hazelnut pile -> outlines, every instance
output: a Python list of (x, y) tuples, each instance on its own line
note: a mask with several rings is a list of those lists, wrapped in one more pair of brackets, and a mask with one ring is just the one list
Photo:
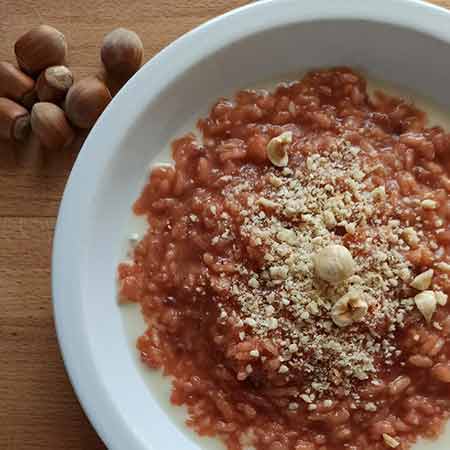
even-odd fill
[(53, 150), (58, 150), (67, 146), (73, 141), (77, 129), (90, 129), (95, 123), (112, 98), (108, 82), (121, 86), (140, 68), (143, 57), (143, 45), (138, 35), (132, 31), (122, 28), (115, 29), (105, 36), (101, 50), (101, 58), (107, 77), (98, 75), (76, 80), (67, 65), (68, 44), (63, 33), (48, 25), (40, 25), (20, 37), (13, 46), (18, 66), (8, 62), (0, 62), (0, 138), (16, 142), (23, 142), (32, 134), (38, 138), (42, 147)]

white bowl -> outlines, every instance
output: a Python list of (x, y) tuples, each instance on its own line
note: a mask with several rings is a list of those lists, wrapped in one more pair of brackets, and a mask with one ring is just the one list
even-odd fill
[[(168, 142), (209, 107), (215, 98), (258, 82), (317, 67), (340, 65), (353, 66), (376, 78), (386, 80), (424, 94), (444, 106), (450, 107), (450, 14), (445, 10), (421, 2), (402, 0), (346, 1), (316, 0), (312, 1), (276, 0), (259, 2), (234, 11), (211, 21), (180, 38), (146, 64), (113, 100), (90, 134), (75, 164), (65, 191), (56, 228), (53, 259), (53, 291), (57, 331), (66, 366), (77, 394), (92, 423), (108, 447), (119, 450), (195, 450), (204, 447), (207, 442), (197, 439), (174, 419), (172, 409), (165, 409), (154, 388), (149, 388), (141, 374), (136, 353), (130, 346), (121, 311), (116, 302), (116, 267), (123, 254), (123, 245), (131, 213), (130, 207), (143, 185), (151, 162), (156, 161)], [(414, 448), (442, 450), (450, 447), (450, 433), (433, 443), (421, 443)]]

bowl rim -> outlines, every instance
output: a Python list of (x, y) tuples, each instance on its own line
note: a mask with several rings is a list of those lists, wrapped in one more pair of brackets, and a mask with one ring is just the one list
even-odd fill
[[(89, 226), (84, 214), (92, 191), (97, 187), (98, 175), (102, 173), (113, 153), (114, 146), (105, 144), (120, 142), (123, 137), (148, 104), (149, 99), (153, 98), (165, 87), (171, 84), (185, 69), (226, 45), (267, 28), (317, 20), (365, 20), (409, 28), (426, 34), (450, 44), (450, 11), (438, 6), (418, 0), (379, 0), (375, 2), (362, 2), (358, 0), (317, 0), (313, 2), (294, 0), (261, 0), (236, 9), (210, 20), (178, 38), (146, 63), (130, 81), (123, 87), (104, 112), (90, 133), (79, 154), (68, 179), (60, 206), (54, 235), (52, 261), (52, 294), (56, 331), (66, 370), (78, 398), (91, 423), (109, 449), (147, 450), (154, 447), (152, 443), (142, 442), (133, 430), (128, 429), (108, 395), (95, 368), (93, 355), (87, 342), (80, 298), (84, 295), (83, 288), (82, 256), (86, 250), (83, 245), (87, 238), (83, 233)], [(136, 92), (140, 92), (151, 72), (152, 86), (147, 86), (145, 95), (131, 95)], [(170, 64), (171, 68), (170, 75), (165, 68)], [(119, 123), (116, 116), (121, 112)], [(94, 151), (88, 151), (92, 147), (96, 147)]]

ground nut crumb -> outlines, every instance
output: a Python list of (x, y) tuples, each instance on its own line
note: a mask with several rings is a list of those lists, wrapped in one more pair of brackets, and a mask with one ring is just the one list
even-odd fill
[(329, 228), (336, 226), (337, 222), (335, 217), (332, 211), (328, 210), (326, 210), (323, 214), (323, 218), (325, 225)]
[(437, 304), (441, 305), (439, 306), (444, 306), (447, 304), (448, 296), (448, 295), (440, 291), (434, 291), (434, 293), (436, 300)]
[(271, 186), (277, 187), (277, 188), (282, 186), (283, 185), (283, 181), (281, 178), (274, 176), (276, 175), (271, 175), (269, 179), (269, 182), (273, 185)]
[(435, 209), (437, 208), (437, 204), (434, 200), (428, 199), (426, 199), (421, 202), (421, 206), (425, 209)]
[(263, 197), (261, 198), (259, 198), (256, 203), (259, 205), (260, 205), (269, 209), (276, 209), (279, 205), (276, 203), (270, 200)]
[(292, 132), (287, 131), (281, 134), (270, 141), (267, 146), (267, 155), (270, 161), (274, 166), (279, 167), (283, 167), (287, 166), (289, 158), (286, 146), (292, 142)]
[(379, 186), (372, 191), (372, 195), (375, 201), (376, 200), (381, 200), (385, 199), (386, 195), (385, 189), (384, 186)]
[(440, 262), (436, 264), (436, 268), (437, 268), (442, 271), (450, 273), (450, 264), (449, 264), (445, 262)]
[(402, 235), (405, 240), (409, 245), (414, 247), (418, 245), (420, 241), (420, 240), (414, 228), (410, 227), (407, 227), (407, 228), (403, 230), (403, 234)]
[(386, 445), (391, 448), (395, 448), (399, 447), (400, 443), (395, 439), (389, 435), (385, 433), (383, 433), (383, 439)]
[(430, 322), (433, 315), (436, 310), (436, 306), (437, 302), (435, 294), (433, 291), (426, 290), (415, 296), (415, 302), (417, 307), (424, 317), (427, 322)]
[(373, 412), (377, 411), (377, 407), (375, 403), (371, 402), (369, 402), (365, 404), (364, 408), (366, 411)]
[(312, 403), (312, 401), (309, 395), (303, 394), (299, 396), (305, 403)]
[(339, 299), (334, 305), (331, 312), (332, 321), (338, 326), (343, 327), (350, 325), (354, 322), (362, 319), (367, 312), (368, 308), (368, 304), (363, 297), (363, 293), (356, 290), (352, 290)]
[(416, 276), (412, 282), (411, 281), (411, 286), (419, 290), (425, 290), (429, 288), (431, 284), (433, 277), (434, 272), (432, 268)]

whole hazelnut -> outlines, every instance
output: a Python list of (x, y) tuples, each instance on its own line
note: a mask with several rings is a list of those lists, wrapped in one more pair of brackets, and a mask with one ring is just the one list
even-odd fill
[(330, 245), (324, 248), (317, 253), (314, 258), (314, 264), (316, 273), (319, 278), (333, 284), (341, 282), (350, 277), (354, 273), (355, 265), (353, 258), (349, 250), (345, 246), (333, 244), (335, 245)]
[(73, 84), (67, 94), (65, 102), (65, 111), (70, 121), (76, 126), (80, 128), (91, 128), (111, 100), (111, 95), (105, 84), (97, 78), (93, 77), (89, 77), (81, 80)]
[(74, 137), (74, 132), (67, 120), (63, 110), (58, 106), (52, 103), (46, 102), (38, 102), (33, 107), (31, 115), (31, 125), (33, 132), (39, 139), (43, 146), (49, 149), (56, 150), (60, 149), (70, 144)]
[(18, 64), (25, 72), (32, 75), (36, 75), (44, 69), (50, 66), (64, 64), (67, 56), (67, 44), (64, 35), (56, 29), (47, 25), (41, 25), (26, 33), (17, 40), (14, 48)]
[(15, 141), (21, 141), (25, 140), (29, 133), (30, 129), (30, 116), (27, 110), (21, 105), (7, 98), (0, 98), (0, 138)]
[(5, 97), (28, 106), (31, 106), (35, 98), (35, 90), (34, 92), (35, 83), (33, 79), (21, 71), (11, 63), (7, 62), (0, 62), (0, 97)]
[(125, 80), (129, 79), (141, 66), (143, 55), (143, 45), (141, 40), (135, 32), (124, 28), (117, 28), (105, 36), (101, 50), (101, 59), (108, 74), (113, 77)]
[(42, 72), (39, 77), (36, 84), (36, 89), (38, 97), (41, 102), (48, 102), (57, 103), (63, 100), (67, 92), (73, 83), (73, 76), (71, 71), (65, 66), (60, 65), (58, 66), (53, 66), (49, 67)]

